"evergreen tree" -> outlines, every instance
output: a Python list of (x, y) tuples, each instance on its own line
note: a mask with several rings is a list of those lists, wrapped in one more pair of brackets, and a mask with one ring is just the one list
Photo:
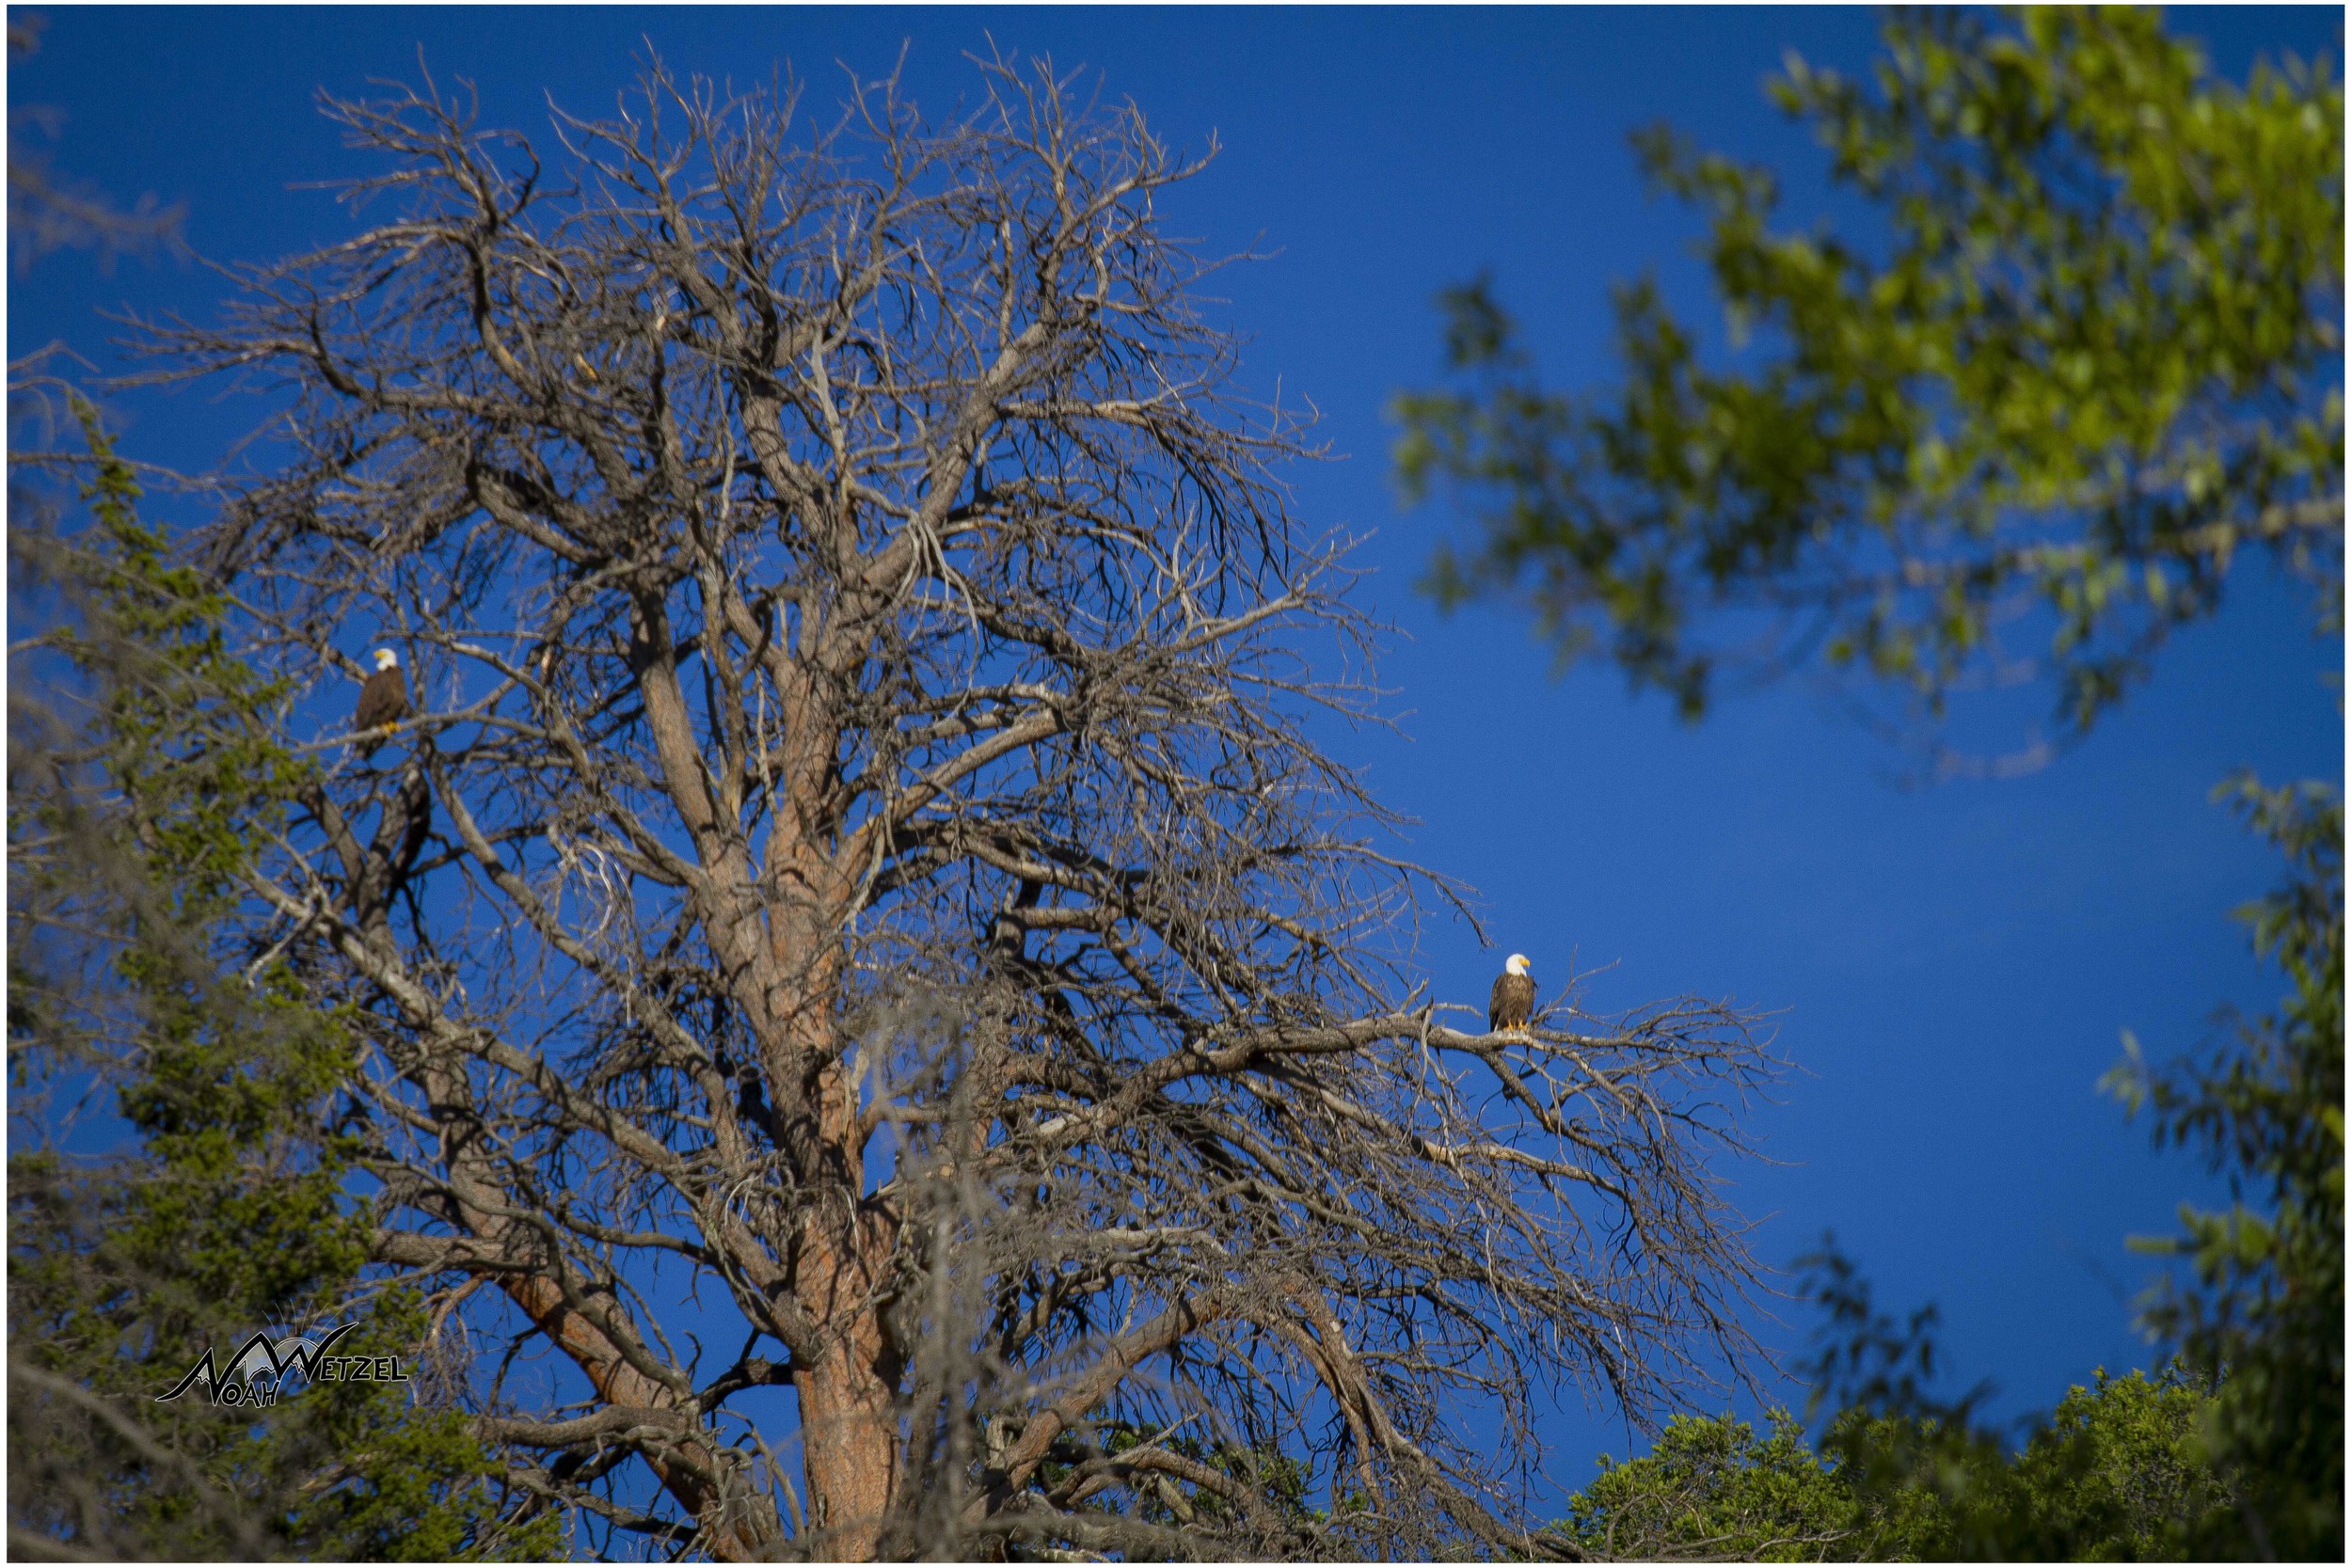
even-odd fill
[[(8, 1427), (11, 1553), (33, 1557), (543, 1558), (561, 1544), (560, 1518), (501, 1484), (502, 1470), (447, 1402), (416, 1405), (402, 1383), (285, 1380), (275, 1404), (216, 1404), (200, 1390), (160, 1402), (209, 1349), (222, 1376), (250, 1333), (357, 1323), (335, 1353), (417, 1358), (426, 1327), (414, 1294), (363, 1279), (368, 1217), (351, 1199), (352, 1145), (326, 1132), (322, 1114), (355, 1060), (342, 1028), (247, 929), (240, 874), (271, 841), (285, 800), (309, 770), (268, 723), (279, 689), (260, 683), (228, 648), (224, 601), (137, 516), (138, 483), (83, 406), (91, 452), (87, 527), (11, 531), (17, 606), (45, 619), (47, 630), (18, 650), (10, 775), (9, 1039), (11, 1099)], [(87, 1113), (111, 1092), (122, 1135), (95, 1156)]]

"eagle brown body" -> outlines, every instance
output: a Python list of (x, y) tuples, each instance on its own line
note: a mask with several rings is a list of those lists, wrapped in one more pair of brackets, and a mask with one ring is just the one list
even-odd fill
[(363, 683), (355, 716), (354, 730), (364, 737), (356, 742), (362, 757), (371, 756), (385, 737), (369, 734), (397, 723), (410, 715), (411, 705), (405, 673), (389, 651), (378, 651), (378, 669)]
[(1534, 981), (1527, 972), (1527, 959), (1516, 954), (1509, 959), (1505, 973), (1497, 978), (1490, 992), (1489, 1012), (1490, 1032), (1523, 1031), (1532, 1014), (1536, 990)]

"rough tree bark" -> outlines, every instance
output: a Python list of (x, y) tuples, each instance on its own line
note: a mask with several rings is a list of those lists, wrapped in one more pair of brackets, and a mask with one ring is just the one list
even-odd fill
[[(378, 1257), (425, 1283), (443, 1332), (476, 1356), (483, 1426), (550, 1503), (719, 1557), (993, 1551), (1009, 1542), (1127, 1552), (1542, 1550), (1514, 1503), (1534, 1457), (1525, 1412), (1545, 1387), (1579, 1384), (1646, 1417), (1748, 1345), (1736, 1308), (1752, 1266), (1707, 1171), (1773, 1062), (1739, 1013), (1694, 1002), (1595, 1022), (1563, 1006), (1522, 1040), (1454, 1031), (1407, 979), (1413, 922), (1454, 894), (1381, 848), (1391, 818), (1307, 738), (1311, 711), (1370, 712), (1342, 546), (1295, 519), (1276, 465), (1306, 451), (1299, 422), (1234, 390), (1235, 341), (1201, 319), (1203, 261), (1162, 233), (1156, 193), (1194, 173), (1128, 108), (1087, 105), (1046, 71), (995, 62), (963, 119), (927, 124), (888, 82), (853, 87), (837, 120), (803, 131), (789, 99), (733, 98), (654, 71), (619, 119), (558, 119), (563, 174), (429, 88), (329, 110), (389, 170), (357, 193), (394, 209), (350, 241), (252, 273), (219, 325), (156, 327), (167, 374), (260, 371), (281, 391), (273, 469), (246, 481), (212, 541), (251, 617), (258, 658), (320, 677), (290, 721), (332, 744), (365, 647), (400, 647), (420, 712), (373, 765), (344, 758), (255, 888), (305, 963), (360, 1009), (377, 1053), (347, 1109), (383, 1181)], [(1503, 1449), (1458, 1438), (1466, 1401), (1495, 1412)], [(722, 1317), (742, 1347), (715, 1372), (701, 1349)], [(536, 1384), (498, 1343), (561, 1354)]]

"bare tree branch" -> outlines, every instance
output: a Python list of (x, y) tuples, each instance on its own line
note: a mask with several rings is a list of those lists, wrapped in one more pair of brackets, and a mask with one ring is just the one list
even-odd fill
[[(419, 709), (398, 741), (338, 767), (254, 891), (319, 990), (360, 1010), (374, 1055), (354, 1088), (383, 1191), (378, 1259), (443, 1281), (486, 1280), (449, 1312), (562, 1353), (543, 1396), (482, 1411), (485, 1435), (562, 1455), (529, 1483), (609, 1523), (723, 1557), (1028, 1550), (1346, 1555), (1537, 1550), (1518, 1509), (1534, 1467), (1533, 1402), (1575, 1386), (1648, 1419), (1754, 1354), (1738, 1311), (1755, 1269), (1710, 1172), (1777, 1066), (1746, 1014), (1692, 1001), (1502, 1039), (1441, 1027), (1410, 978), (1417, 923), (1459, 894), (1385, 847), (1393, 818), (1309, 737), (1317, 712), (1376, 718), (1372, 626), (1348, 604), (1343, 546), (1295, 518), (1279, 465), (1313, 452), (1299, 419), (1236, 391), (1237, 342), (1206, 319), (1198, 288), (1216, 266), (1162, 231), (1155, 193), (1197, 172), (1126, 106), (1081, 101), (1068, 80), (993, 58), (977, 108), (931, 125), (883, 82), (853, 85), (836, 121), (804, 128), (794, 96), (737, 98), (653, 71), (620, 119), (557, 119), (561, 169), (429, 87), (328, 110), (386, 168), (350, 195), (394, 210), (354, 238), (249, 274), (220, 325), (156, 324), (157, 375), (260, 372), (286, 389), (283, 466), (243, 481), (206, 550), (248, 610), (256, 659), (315, 687), (299, 721), (340, 737), (345, 646), (397, 645)], [(749, 1394), (788, 1380), (798, 1415), (796, 1477), (771, 1454)], [(699, 1370), (686, 1328), (723, 1307), (746, 1342), (728, 1373)], [(1470, 1404), (1499, 1418), (1502, 1443), (1464, 1436)], [(641, 1461), (665, 1497), (619, 1485)]]

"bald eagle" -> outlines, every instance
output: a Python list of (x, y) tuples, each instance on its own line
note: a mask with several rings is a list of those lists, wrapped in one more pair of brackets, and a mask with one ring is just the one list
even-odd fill
[[(411, 711), (408, 689), (395, 653), (389, 648), (374, 651), (375, 671), (364, 683), (358, 698), (354, 723), (355, 733), (363, 736), (394, 724), (407, 717)], [(355, 742), (362, 757), (372, 756), (384, 738), (380, 734)]]
[(1535, 985), (1529, 972), (1529, 961), (1523, 955), (1514, 954), (1507, 958), (1504, 974), (1497, 977), (1490, 992), (1489, 1020), (1491, 1033), (1523, 1032), (1530, 1018), (1535, 995)]

